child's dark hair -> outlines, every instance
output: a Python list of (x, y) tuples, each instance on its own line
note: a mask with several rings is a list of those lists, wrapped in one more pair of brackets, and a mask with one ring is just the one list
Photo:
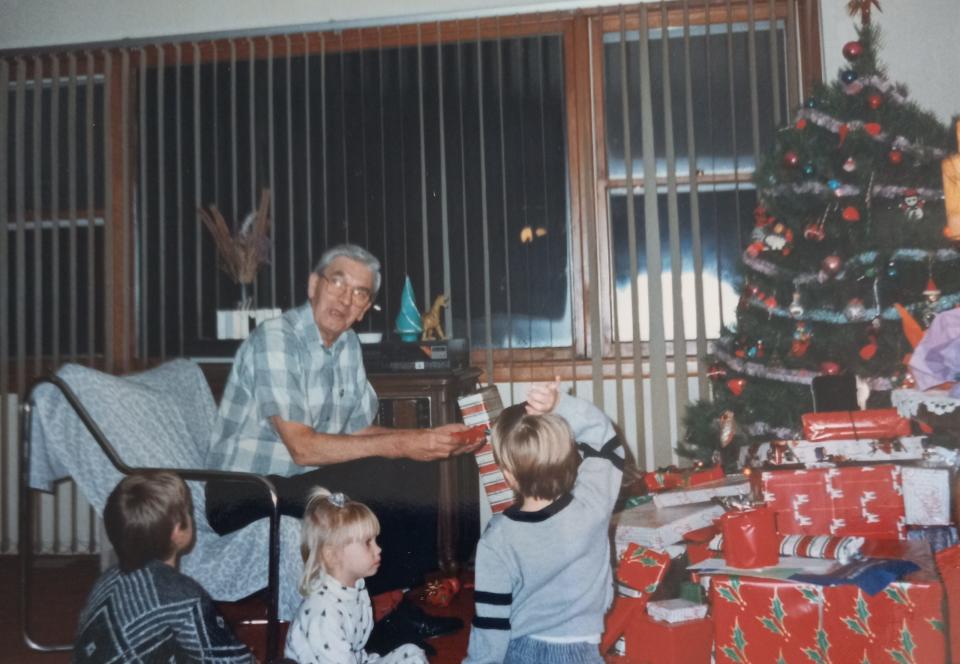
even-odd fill
[(524, 497), (553, 500), (570, 491), (575, 484), (580, 458), (575, 446), (571, 429), (565, 420), (555, 415), (530, 415), (526, 413), (524, 404), (504, 409), (498, 418), (493, 430), (492, 441), (493, 452), (499, 465), (513, 475), (518, 492)]
[(152, 560), (166, 561), (175, 553), (172, 537), (176, 525), (185, 528), (192, 524), (192, 501), (190, 493), (184, 481), (175, 473), (163, 471), (138, 471), (124, 477), (109, 495), (104, 508), (103, 517), (106, 533), (117, 554), (121, 571), (130, 572), (142, 567)]

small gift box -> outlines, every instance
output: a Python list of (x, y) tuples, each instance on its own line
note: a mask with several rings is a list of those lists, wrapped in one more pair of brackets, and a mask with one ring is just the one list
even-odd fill
[(625, 550), (631, 542), (662, 550), (670, 545), (681, 541), (685, 533), (712, 525), (713, 521), (724, 512), (723, 506), (711, 503), (703, 503), (658, 509), (652, 502), (615, 514), (614, 519), (616, 529), (614, 541), (617, 551)]
[(858, 411), (847, 411), (808, 413), (801, 416), (803, 435), (804, 439), (813, 442), (836, 440), (880, 439), (898, 438), (911, 435), (910, 421), (900, 416), (895, 408)]
[(652, 595), (657, 589), (666, 572), (670, 562), (669, 554), (636, 544), (630, 544), (620, 558), (616, 574), (618, 582), (623, 586), (648, 596)]
[(724, 559), (729, 566), (743, 568), (756, 568), (776, 565), (779, 561), (779, 539), (777, 535), (774, 511), (763, 508), (740, 511), (731, 511), (726, 513), (718, 520), (724, 541)]

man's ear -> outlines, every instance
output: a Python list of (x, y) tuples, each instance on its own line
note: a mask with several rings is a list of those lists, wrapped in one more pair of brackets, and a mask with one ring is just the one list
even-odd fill
[(313, 301), (320, 286), (320, 276), (315, 272), (310, 274), (308, 281), (308, 300)]

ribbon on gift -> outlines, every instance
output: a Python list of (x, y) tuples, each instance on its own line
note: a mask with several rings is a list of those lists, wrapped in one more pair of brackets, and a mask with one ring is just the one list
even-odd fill
[[(842, 537), (826, 535), (809, 536), (799, 535), (777, 535), (779, 540), (778, 547), (780, 556), (788, 556), (835, 560), (843, 564), (859, 559), (865, 538), (852, 536)], [(716, 552), (723, 552), (723, 534), (716, 534), (709, 544), (709, 550)]]
[(862, 411), (847, 411), (808, 413), (801, 416), (804, 439), (811, 442), (819, 442), (836, 440), (883, 439), (897, 438), (911, 435), (911, 427), (910, 420), (900, 416), (895, 408), (888, 409), (874, 409)]
[(445, 607), (449, 606), (453, 599), (459, 591), (461, 587), (460, 580), (452, 576), (440, 579), (431, 581), (427, 583), (420, 595), (420, 599), (433, 606), (441, 607)]
[(726, 512), (718, 520), (724, 543), (723, 549), (726, 562), (729, 566), (741, 568), (756, 568), (774, 566), (779, 562), (779, 552), (774, 511), (762, 508)]

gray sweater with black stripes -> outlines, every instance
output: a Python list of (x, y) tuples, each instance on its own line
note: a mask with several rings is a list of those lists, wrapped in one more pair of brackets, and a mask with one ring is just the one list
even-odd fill
[(465, 664), (502, 663), (509, 641), (522, 637), (540, 637), (550, 640), (597, 642), (603, 630), (603, 617), (613, 598), (613, 588), (608, 531), (612, 510), (620, 488), (623, 463), (623, 447), (609, 419), (597, 407), (583, 400), (563, 394), (554, 412), (569, 422), (583, 458), (574, 489), (538, 512), (522, 512), (513, 507), (491, 519), (480, 540), (476, 557), (476, 610)]

